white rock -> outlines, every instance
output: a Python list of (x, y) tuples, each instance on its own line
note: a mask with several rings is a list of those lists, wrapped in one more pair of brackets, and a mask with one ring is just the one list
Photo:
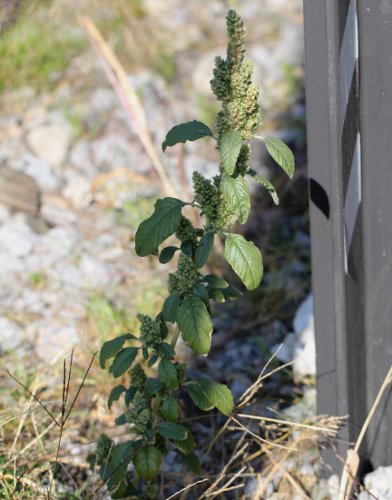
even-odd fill
[(43, 196), (42, 201), (40, 213), (43, 219), (54, 225), (68, 225), (76, 222), (77, 218), (76, 214), (70, 210), (66, 201), (62, 198), (57, 197)]
[(35, 341), (36, 352), (40, 358), (51, 363), (56, 363), (63, 357), (68, 357), (73, 346), (77, 344), (79, 340), (79, 336), (75, 327), (67, 326), (57, 323), (52, 319), (50, 320), (43, 320), (30, 324), (26, 332), (30, 339)]
[(12, 168), (25, 173), (34, 179), (42, 190), (49, 191), (55, 190), (60, 185), (60, 179), (55, 174), (53, 170), (49, 164), (34, 155), (30, 153), (26, 153), (9, 163)]
[(7, 252), (0, 250), (0, 282), (4, 284), (8, 282), (12, 274), (19, 274), (23, 272), (25, 268), (23, 259), (14, 255), (11, 255)]
[(34, 249), (34, 255), (31, 256), (28, 261), (28, 265), (32, 272), (47, 269), (52, 266), (56, 262), (65, 257), (71, 256), (74, 248), (80, 237), (76, 230), (73, 227), (67, 226), (62, 227), (58, 226), (51, 229), (41, 236)]
[(65, 262), (60, 261), (57, 265), (49, 269), (48, 268), (48, 273), (58, 285), (63, 286), (69, 287), (73, 289), (81, 288), (85, 287), (84, 278), (78, 266)]
[[(293, 323), (294, 329), (294, 333), (290, 333), (286, 336), (278, 353), (277, 358), (285, 363), (290, 361), (294, 361), (293, 366), (293, 371), (295, 380), (300, 380), (307, 376), (314, 376), (316, 373), (316, 356), (313, 309), (313, 300), (311, 294), (299, 307), (295, 315)], [(272, 349), (273, 352), (278, 351), (279, 345), (275, 345)]]
[(60, 122), (41, 125), (32, 129), (27, 136), (27, 141), (33, 153), (41, 159), (51, 165), (58, 167), (62, 165), (66, 158), (72, 135), (72, 129), (68, 123), (59, 121)]
[(295, 379), (299, 380), (308, 375), (314, 376), (316, 373), (316, 359), (315, 338), (314, 325), (313, 321), (308, 327), (299, 334), (297, 343), (294, 350), (294, 361), (293, 370)]
[(101, 138), (95, 140), (91, 145), (94, 157), (95, 163), (100, 169), (105, 170), (120, 167), (129, 166), (133, 164), (134, 155), (133, 155), (129, 142), (117, 134), (112, 133), (106, 135)]
[(64, 197), (70, 202), (75, 209), (80, 210), (84, 209), (91, 203), (93, 198), (91, 190), (91, 186), (90, 182), (83, 177), (83, 176), (73, 172), (70, 176), (68, 171), (66, 175), (68, 178), (67, 183), (62, 192)]
[(7, 206), (1, 203), (0, 204), (0, 223), (3, 223), (8, 220), (10, 216), (10, 212)]
[(37, 238), (37, 236), (26, 222), (24, 222), (23, 218), (14, 217), (0, 227), (0, 252), (7, 253), (10, 255), (17, 257), (24, 257), (28, 255), (32, 252), (34, 244)]
[(8, 350), (17, 348), (22, 341), (23, 331), (16, 323), (4, 317), (0, 317), (0, 336), (1, 340), (0, 347), (1, 350)]
[(296, 312), (293, 322), (294, 331), (299, 334), (308, 327), (313, 320), (313, 298), (310, 294), (301, 304)]
[(98, 171), (95, 164), (92, 160), (92, 154), (91, 150), (90, 143), (83, 139), (76, 142), (70, 152), (69, 159), (69, 163), (76, 168), (86, 177), (90, 180), (94, 178), (98, 175)]
[(88, 288), (103, 288), (107, 286), (112, 280), (111, 274), (109, 269), (101, 262), (90, 255), (84, 254), (81, 259), (80, 264), (80, 269), (83, 280), (84, 286)]
[(99, 88), (95, 90), (91, 95), (90, 100), (91, 108), (99, 112), (106, 112), (110, 111), (117, 106), (119, 106), (119, 102), (118, 98), (114, 92), (114, 91), (108, 88)]
[(372, 472), (366, 475), (364, 480), (364, 484), (367, 491), (361, 492), (358, 496), (358, 500), (371, 500), (375, 498), (382, 500), (392, 500), (392, 466), (385, 467), (381, 466)]

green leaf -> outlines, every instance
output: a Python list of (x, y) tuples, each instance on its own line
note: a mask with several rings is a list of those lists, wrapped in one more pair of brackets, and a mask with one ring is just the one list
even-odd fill
[(184, 205), (183, 201), (169, 197), (168, 198), (160, 199), (155, 203), (154, 211), (152, 215), (140, 224), (137, 230), (135, 238), (135, 247), (136, 253), (140, 256), (146, 256), (155, 252), (160, 244), (167, 238), (174, 233), (180, 220), (181, 214), (181, 209)]
[(176, 388), (178, 385), (177, 372), (174, 364), (170, 360), (166, 359), (162, 359), (158, 367), (158, 375), (160, 380), (167, 388), (172, 389)]
[(223, 173), (220, 184), (220, 189), (225, 199), (238, 216), (241, 224), (245, 223), (248, 217), (251, 206), (248, 182), (240, 174), (238, 177), (234, 178), (227, 174)]
[(284, 142), (279, 139), (270, 137), (265, 137), (261, 139), (263, 139), (266, 145), (267, 150), (271, 156), (286, 173), (291, 179), (293, 178), (295, 166), (294, 157), (292, 152), (288, 146)]
[(217, 383), (205, 377), (201, 377), (195, 380), (198, 383), (206, 397), (215, 407), (225, 415), (228, 415), (232, 412), (234, 405), (233, 397), (230, 390), (226, 385)]
[(177, 421), (180, 415), (180, 409), (178, 403), (174, 397), (173, 396), (170, 396), (166, 397), (161, 406), (160, 411), (161, 414), (164, 419), (168, 421), (173, 422)]
[(162, 316), (164, 321), (172, 323), (176, 322), (179, 305), (181, 300), (179, 292), (174, 292), (165, 300), (162, 311)]
[(242, 144), (242, 138), (240, 133), (236, 130), (230, 130), (223, 135), (219, 143), (219, 148), (221, 157), (221, 161), (223, 168), (227, 174), (231, 175), (233, 174), (240, 151)]
[(163, 421), (158, 424), (157, 429), (158, 433), (162, 436), (169, 439), (176, 441), (182, 441), (186, 439), (188, 432), (187, 428), (185, 426), (169, 421)]
[(200, 386), (196, 381), (191, 381), (186, 384), (189, 395), (197, 407), (204, 411), (207, 411), (213, 408), (214, 406), (209, 400), (205, 394), (204, 390)]
[(224, 256), (227, 261), (232, 267), (245, 285), (248, 290), (254, 290), (260, 283), (263, 273), (262, 256), (259, 250), (253, 243), (248, 241), (240, 235), (231, 233), (227, 237), (225, 244)]
[(182, 303), (179, 309), (177, 320), (178, 326), (182, 334), (184, 340), (190, 348), (198, 354), (206, 354), (209, 352), (211, 344), (211, 336), (213, 328), (212, 322), (210, 316), (204, 303), (201, 299), (193, 295), (186, 298)]
[(227, 288), (229, 285), (226, 281), (219, 277), (214, 275), (207, 275), (203, 277), (203, 281), (207, 282), (209, 285), (215, 288)]
[(180, 450), (186, 455), (192, 452), (196, 445), (194, 437), (191, 431), (189, 430), (188, 429), (188, 434), (186, 439), (182, 441), (177, 441), (176, 443), (176, 447)]
[(121, 349), (125, 341), (129, 339), (137, 339), (133, 334), (127, 333), (113, 339), (105, 342), (102, 346), (100, 353), (100, 364), (101, 368), (105, 368), (105, 362), (110, 358), (116, 355)]
[(102, 478), (105, 482), (107, 481), (108, 488), (111, 490), (117, 487), (124, 479), (126, 475), (128, 465), (132, 459), (135, 451), (135, 443), (129, 441), (115, 446), (113, 448), (109, 463), (104, 465), (104, 474)]
[(165, 151), (168, 146), (172, 146), (178, 143), (184, 143), (187, 141), (194, 141), (207, 136), (212, 136), (212, 133), (208, 126), (201, 122), (196, 120), (184, 123), (176, 126), (171, 129), (167, 134), (165, 140), (162, 144), (162, 150)]
[(145, 395), (149, 398), (156, 394), (162, 389), (163, 385), (161, 381), (157, 378), (148, 378), (145, 385), (144, 391)]
[(118, 385), (112, 389), (108, 399), (108, 408), (110, 409), (114, 401), (118, 401), (121, 395), (122, 394), (127, 391), (126, 387), (122, 385)]
[(213, 300), (218, 303), (224, 303), (225, 301), (225, 296), (222, 290), (213, 288), (210, 288), (208, 291), (209, 297)]
[(214, 242), (214, 234), (211, 232), (206, 232), (202, 237), (199, 243), (195, 253), (195, 257), (194, 261), (197, 268), (201, 268), (206, 262), (213, 246)]
[(182, 459), (188, 470), (195, 474), (200, 474), (201, 464), (198, 458), (195, 453), (190, 453), (188, 454), (182, 455)]
[(209, 303), (209, 298), (208, 293), (206, 288), (203, 284), (199, 283), (197, 283), (193, 288), (192, 290), (194, 295), (201, 299), (207, 306)]
[(169, 262), (173, 257), (176, 251), (180, 249), (178, 247), (170, 246), (165, 248), (161, 251), (159, 258), (160, 263), (165, 264)]
[(242, 295), (241, 291), (232, 285), (229, 285), (229, 287), (224, 289), (220, 289), (220, 290), (224, 295), (226, 300), (232, 300), (236, 299)]
[(133, 347), (129, 347), (121, 350), (115, 357), (113, 362), (109, 369), (109, 371), (115, 378), (119, 377), (125, 373), (131, 366), (135, 359), (137, 354), (137, 349)]
[(257, 183), (262, 185), (267, 189), (276, 205), (279, 205), (279, 198), (275, 189), (272, 183), (267, 179), (262, 176), (254, 170), (253, 169), (249, 169), (248, 173), (253, 179)]
[(143, 479), (147, 480), (151, 480), (155, 478), (158, 474), (161, 465), (162, 459), (162, 454), (158, 449), (151, 445), (146, 445), (139, 449), (133, 461), (133, 463), (137, 472)]
[(153, 355), (149, 360), (148, 363), (148, 367), (152, 367), (156, 362), (157, 361), (159, 356), (157, 354)]
[(127, 481), (123, 481), (117, 488), (113, 493), (111, 490), (110, 495), (112, 500), (115, 500), (127, 498), (137, 495), (138, 495), (138, 491), (132, 484), (128, 484)]
[(174, 357), (175, 356), (175, 352), (172, 346), (166, 342), (162, 342), (158, 347), (158, 351), (161, 357), (164, 358), (170, 359)]
[(129, 405), (132, 401), (135, 395), (136, 391), (136, 389), (132, 386), (128, 388), (125, 394), (125, 402), (126, 406), (130, 406)]
[(116, 418), (115, 419), (115, 424), (119, 426), (124, 425), (127, 423), (128, 423), (129, 412), (126, 412)]
[(192, 257), (193, 255), (193, 246), (190, 240), (185, 240), (181, 245), (181, 252), (189, 257)]

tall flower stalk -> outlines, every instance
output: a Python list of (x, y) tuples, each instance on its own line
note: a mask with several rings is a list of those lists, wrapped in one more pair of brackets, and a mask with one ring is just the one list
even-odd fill
[[(109, 372), (116, 378), (129, 374), (129, 384), (114, 387), (109, 397), (109, 409), (116, 400), (124, 399), (125, 411), (115, 422), (120, 425), (128, 423), (133, 439), (117, 445), (104, 434), (97, 443), (96, 463), (100, 468), (100, 474), (114, 498), (121, 498), (133, 495), (147, 500), (157, 498), (158, 492), (156, 481), (162, 461), (169, 450), (174, 449), (184, 464), (193, 472), (199, 472), (200, 464), (196, 453), (197, 445), (190, 429), (183, 423), (179, 392), (186, 391), (197, 407), (206, 412), (214, 408), (229, 416), (234, 406), (232, 394), (226, 386), (204, 377), (188, 378), (186, 365), (176, 359), (176, 346), (179, 336), (197, 355), (207, 355), (211, 347), (213, 328), (211, 316), (211, 300), (220, 303), (236, 299), (242, 292), (217, 275), (202, 273), (213, 247), (215, 236), (224, 240), (224, 256), (249, 291), (258, 287), (263, 274), (262, 257), (259, 249), (250, 241), (230, 230), (235, 223), (246, 223), (251, 208), (248, 179), (252, 179), (267, 188), (276, 203), (280, 202), (275, 190), (269, 181), (249, 167), (250, 144), (261, 121), (258, 87), (252, 81), (253, 65), (245, 59), (245, 32), (241, 18), (234, 10), (229, 10), (226, 19), (229, 40), (226, 59), (216, 57), (211, 89), (222, 104), (216, 119), (215, 134), (203, 123), (194, 121), (175, 126), (168, 133), (162, 145), (163, 150), (178, 143), (208, 138), (215, 140), (219, 154), (219, 163), (216, 176), (210, 179), (197, 172), (193, 173), (193, 200), (185, 201), (169, 197), (158, 200), (151, 216), (140, 224), (136, 233), (135, 246), (137, 254), (141, 257), (156, 255), (161, 263), (167, 263), (178, 253), (177, 270), (168, 275), (168, 294), (161, 311), (153, 318), (139, 313), (140, 331), (136, 333), (127, 333), (106, 342), (100, 352), (100, 363), (102, 367), (110, 360)], [(261, 137), (274, 160), (292, 177), (294, 170), (293, 155), (284, 143), (275, 138)], [(182, 211), (187, 205), (200, 212), (203, 227), (195, 227)], [(178, 245), (161, 248), (165, 240), (175, 234)], [(147, 377), (146, 368), (157, 366), (157, 377)], [(133, 464), (133, 481), (128, 480), (129, 463)]]

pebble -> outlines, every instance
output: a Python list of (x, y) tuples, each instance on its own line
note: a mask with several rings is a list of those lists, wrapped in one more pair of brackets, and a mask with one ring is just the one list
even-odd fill
[(316, 355), (314, 326), (313, 307), (313, 299), (310, 294), (303, 302), (298, 309), (295, 315), (293, 323), (294, 332), (287, 334), (282, 344), (273, 346), (272, 352), (278, 351), (277, 358), (281, 361), (285, 363), (293, 360), (293, 371), (295, 380), (300, 381), (309, 376), (315, 376), (316, 372)]
[(59, 186), (61, 182), (59, 178), (55, 173), (49, 163), (29, 152), (25, 152), (25, 153), (11, 161), (10, 162), (10, 167), (15, 170), (21, 171), (35, 180), (40, 188), (44, 191), (49, 192), (56, 190)]
[(23, 334), (23, 330), (14, 322), (5, 317), (0, 317), (1, 344), (0, 349), (4, 351), (16, 349), (22, 341)]
[(381, 466), (372, 472), (366, 475), (364, 480), (365, 490), (361, 492), (358, 496), (358, 500), (371, 500), (375, 498), (382, 500), (392, 500), (392, 466)]
[(72, 206), (77, 210), (82, 210), (88, 207), (93, 199), (91, 188), (91, 183), (83, 176), (69, 169), (68, 169), (66, 173), (66, 177), (67, 179), (66, 184), (62, 191), (64, 198), (69, 201)]
[(27, 139), (28, 144), (33, 153), (39, 158), (50, 165), (56, 167), (60, 167), (66, 159), (72, 135), (72, 130), (69, 124), (60, 120), (59, 122), (49, 123), (35, 127), (28, 132)]
[(15, 216), (0, 227), (0, 252), (16, 257), (24, 257), (28, 255), (32, 252), (37, 236), (32, 230), (22, 217)]

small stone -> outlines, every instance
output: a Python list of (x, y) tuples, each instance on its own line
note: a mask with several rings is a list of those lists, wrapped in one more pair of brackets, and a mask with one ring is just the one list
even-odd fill
[(24, 257), (28, 255), (32, 252), (34, 244), (37, 238), (37, 236), (23, 219), (16, 216), (11, 219), (2, 226), (0, 228), (0, 251), (16, 257)]
[(34, 179), (42, 190), (47, 191), (54, 191), (60, 184), (60, 179), (55, 174), (50, 165), (45, 161), (30, 153), (26, 153), (11, 162), (10, 163), (11, 168), (15, 170), (21, 171)]
[(40, 213), (43, 219), (52, 224), (57, 225), (68, 225), (76, 222), (77, 218), (76, 214), (70, 210), (66, 200), (60, 197), (51, 195), (45, 195), (42, 197), (42, 201)]
[(90, 180), (94, 179), (98, 174), (98, 170), (95, 165), (95, 162), (92, 161), (92, 154), (91, 150), (90, 143), (83, 139), (77, 141), (73, 147), (70, 152), (69, 159), (70, 164), (81, 172), (83, 176), (88, 178)]
[(5, 222), (9, 219), (10, 215), (10, 212), (7, 206), (1, 203), (0, 204), (0, 223), (4, 223)]
[(90, 255), (84, 254), (81, 259), (80, 264), (80, 269), (83, 280), (84, 286), (88, 288), (96, 288), (100, 289), (104, 288), (114, 281), (111, 275), (109, 268), (99, 261)]
[(72, 129), (68, 123), (60, 121), (56, 123), (50, 123), (33, 128), (27, 135), (27, 141), (33, 153), (42, 160), (55, 167), (60, 167), (65, 161), (70, 143), (72, 134)]
[(299, 334), (308, 327), (313, 320), (313, 298), (310, 294), (302, 303), (296, 312), (293, 322), (294, 331)]
[(23, 334), (23, 330), (14, 322), (5, 317), (0, 317), (0, 324), (1, 340), (0, 349), (4, 351), (5, 350), (12, 350), (17, 348), (22, 341)]
[(79, 340), (79, 336), (75, 327), (58, 324), (52, 321), (42, 320), (37, 322), (30, 324), (26, 332), (30, 338), (35, 340), (35, 346), (36, 352), (40, 358), (51, 363), (55, 363), (60, 359), (69, 355), (73, 346), (77, 344)]
[(365, 476), (364, 483), (365, 487), (367, 491), (362, 491), (358, 496), (358, 500), (370, 500), (376, 498), (384, 500), (392, 500), (392, 466), (380, 466), (375, 470)]
[(64, 197), (69, 201), (74, 208), (78, 210), (82, 210), (86, 208), (92, 202), (93, 196), (92, 198), (91, 186), (90, 182), (81, 175), (71, 171), (67, 171), (66, 174), (67, 179), (67, 183), (62, 192)]

